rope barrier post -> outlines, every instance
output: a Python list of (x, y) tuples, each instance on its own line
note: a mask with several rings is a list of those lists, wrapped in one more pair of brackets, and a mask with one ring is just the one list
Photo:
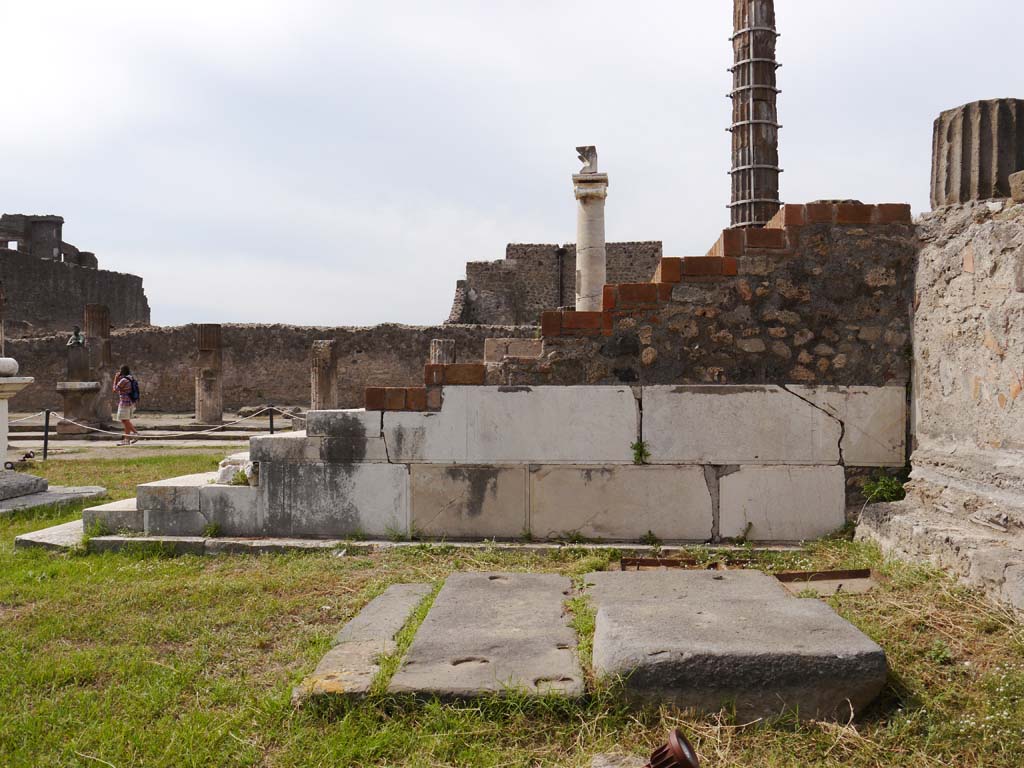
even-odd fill
[(269, 430), (271, 435), (273, 435), (275, 431), (274, 422), (274, 417), (275, 407), (272, 403), (269, 407)]
[(50, 421), (50, 416), (51, 412), (50, 409), (45, 409), (44, 414), (44, 424), (43, 447), (43, 461), (47, 460), (48, 454), (49, 431)]

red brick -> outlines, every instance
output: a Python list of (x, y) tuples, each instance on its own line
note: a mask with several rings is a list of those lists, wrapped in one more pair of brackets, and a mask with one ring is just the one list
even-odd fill
[(881, 224), (889, 224), (893, 223), (908, 224), (912, 223), (911, 205), (907, 204), (880, 204), (876, 206), (877, 212), (877, 222)]
[(683, 276), (718, 276), (722, 274), (724, 259), (716, 257), (686, 257), (683, 261)]
[(600, 330), (602, 327), (602, 312), (576, 312), (565, 312), (562, 321), (564, 330)]
[(614, 325), (614, 317), (612, 312), (608, 311), (602, 313), (602, 335), (607, 336), (612, 336)]
[(738, 259), (731, 257), (727, 257), (723, 259), (723, 265), (722, 274), (726, 276), (734, 276), (738, 275)]
[(484, 384), (486, 373), (486, 368), (484, 364), (453, 364), (445, 366), (445, 383), (451, 385), (480, 385)]
[(384, 389), (384, 410), (393, 411), (401, 411), (406, 409), (406, 396), (407, 390), (403, 387), (389, 387)]
[(406, 409), (412, 411), (427, 411), (427, 392), (426, 387), (408, 387), (406, 393)]
[(857, 204), (844, 203), (836, 205), (836, 224), (841, 225), (862, 225), (871, 223), (873, 212), (873, 206)]
[(544, 311), (542, 315), (541, 331), (543, 337), (556, 337), (561, 334), (562, 313), (558, 311)]
[(658, 302), (658, 293), (656, 283), (634, 283), (632, 284), (620, 284), (618, 287), (618, 297), (620, 305), (625, 306), (633, 306), (641, 304), (653, 304)]
[(437, 385), (442, 385), (444, 382), (444, 365), (438, 364), (427, 364), (424, 369), (424, 382), (426, 386)]
[(746, 231), (746, 243), (748, 248), (780, 249), (785, 248), (785, 232), (781, 229), (755, 229), (753, 228)]
[(615, 308), (616, 304), (616, 290), (617, 286), (613, 285), (606, 285), (603, 287), (602, 306), (603, 310), (611, 310)]
[(670, 301), (672, 296), (672, 291), (675, 283), (664, 282), (662, 283), (657, 283), (659, 301), (664, 302)]
[(834, 205), (827, 203), (812, 203), (806, 205), (806, 216), (808, 224), (833, 223), (834, 211)]
[(385, 410), (385, 389), (381, 387), (369, 387), (365, 389), (365, 406), (366, 410)]
[(428, 387), (426, 391), (427, 403), (427, 410), (434, 411), (441, 411), (443, 399), (442, 396), (442, 387), (436, 386), (434, 387)]
[(782, 206), (774, 217), (767, 223), (766, 228), (779, 229), (794, 226), (803, 226), (806, 222), (805, 207), (802, 205), (796, 205), (788, 204)]
[(732, 256), (737, 257), (742, 255), (744, 250), (745, 245), (744, 230), (740, 229), (728, 229), (723, 231), (721, 242), (721, 253), (715, 254), (724, 257)]
[(677, 257), (666, 257), (661, 260), (654, 282), (667, 283), (677, 283), (681, 281), (682, 273), (682, 259)]

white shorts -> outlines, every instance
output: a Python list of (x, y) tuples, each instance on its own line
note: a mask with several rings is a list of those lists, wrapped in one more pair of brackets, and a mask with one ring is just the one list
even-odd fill
[(121, 405), (119, 404), (116, 417), (118, 421), (122, 421), (129, 420), (133, 417), (135, 408), (129, 405)]

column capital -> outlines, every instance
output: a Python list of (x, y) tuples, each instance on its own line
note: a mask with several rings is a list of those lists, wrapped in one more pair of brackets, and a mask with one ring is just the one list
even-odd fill
[(573, 179), (575, 195), (577, 200), (596, 199), (604, 199), (607, 197), (608, 179), (608, 175), (603, 173), (592, 173), (588, 174), (574, 174), (572, 178)]

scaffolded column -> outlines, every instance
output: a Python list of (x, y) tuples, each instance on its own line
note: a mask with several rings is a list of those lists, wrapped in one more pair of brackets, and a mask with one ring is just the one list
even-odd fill
[(764, 226), (779, 210), (779, 158), (778, 145), (777, 78), (776, 44), (777, 40), (774, 0), (734, 0), (734, 32), (732, 39), (735, 62), (730, 70), (733, 74), (733, 89), (730, 95), (733, 105), (732, 144), (732, 181), (731, 226), (743, 228)]
[(311, 358), (311, 410), (333, 410), (338, 408), (337, 375), (337, 353), (335, 340), (317, 340), (312, 343)]
[(202, 324), (197, 326), (197, 363), (195, 379), (195, 395), (196, 421), (200, 424), (220, 424), (223, 419), (222, 371), (222, 339), (221, 326), (217, 324)]

